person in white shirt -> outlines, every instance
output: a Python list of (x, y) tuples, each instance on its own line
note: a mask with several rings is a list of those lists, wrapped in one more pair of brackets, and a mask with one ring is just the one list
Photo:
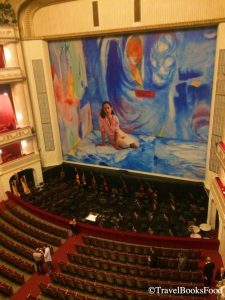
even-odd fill
[(45, 245), (44, 250), (44, 261), (47, 265), (47, 272), (50, 273), (53, 271), (53, 265), (52, 261), (51, 250), (49, 246), (47, 245)]

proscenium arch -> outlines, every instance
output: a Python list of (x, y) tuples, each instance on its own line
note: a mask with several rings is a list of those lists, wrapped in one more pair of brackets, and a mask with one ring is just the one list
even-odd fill
[[(169, 30), (179, 28), (185, 28), (217, 25), (225, 21), (225, 2), (222, 0), (213, 1), (209, 0), (202, 0), (198, 1), (198, 12), (193, 4), (197, 2), (194, 0), (187, 1), (181, 0), (167, 0), (167, 6), (174, 9), (172, 10), (177, 13), (173, 14), (165, 9), (161, 12), (160, 5), (163, 6), (161, 1), (152, 1), (146, 2), (146, 0), (142, 0), (141, 4), (142, 6), (142, 12), (146, 3), (150, 3), (154, 10), (161, 13), (161, 18), (156, 16), (154, 20), (149, 19), (149, 22), (141, 25), (143, 18), (140, 22), (128, 24), (130, 26), (119, 27), (116, 20), (113, 28), (107, 29), (104, 25), (104, 19), (100, 17), (100, 24), (99, 28), (87, 28), (81, 32), (74, 30), (74, 32), (66, 34), (58, 34), (56, 33), (48, 35), (40, 36), (35, 33), (33, 20), (36, 13), (45, 7), (58, 4), (79, 2), (83, 4), (86, 1), (87, 5), (92, 3), (94, 1), (90, 0), (25, 0), (20, 3), (18, 10), (18, 22), (21, 38), (23, 40), (39, 39), (40, 40), (63, 39), (70, 37), (83, 37), (100, 35), (146, 31)], [(173, 18), (177, 14), (182, 15), (182, 4), (188, 11), (188, 16), (182, 17), (177, 21)], [(132, 0), (129, 14), (135, 7)], [(121, 3), (121, 9), (123, 9), (123, 0)], [(76, 18), (76, 11), (74, 11), (74, 18)], [(101, 3), (107, 3), (103, 1), (98, 1)], [(49, 15), (49, 20), (51, 17), (51, 13)], [(132, 11), (133, 16), (136, 14)], [(192, 17), (193, 13), (196, 17)], [(52, 18), (55, 18), (53, 13)], [(46, 21), (46, 29), (47, 27), (47, 20)]]
[(71, 0), (24, 0), (20, 5), (18, 9), (18, 24), (21, 37), (22, 40), (26, 40), (33, 39), (35, 38), (35, 34), (33, 28), (33, 18), (36, 12), (43, 7), (56, 4), (58, 3), (67, 2), (71, 2)]

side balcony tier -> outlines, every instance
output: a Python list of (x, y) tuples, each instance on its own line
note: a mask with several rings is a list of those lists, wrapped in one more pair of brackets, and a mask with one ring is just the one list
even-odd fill
[(0, 147), (16, 142), (25, 139), (30, 138), (33, 136), (34, 136), (33, 128), (29, 126), (27, 126), (25, 127), (16, 129), (16, 130), (0, 133)]
[(25, 74), (24, 76), (22, 69), (21, 71), (20, 67), (11, 67), (7, 68), (0, 68), (0, 84), (4, 84), (9, 83), (23, 81), (25, 78)]
[(220, 214), (221, 217), (222, 215), (225, 220), (225, 186), (219, 177), (216, 177), (213, 181), (210, 188), (213, 199), (215, 202), (218, 210)]

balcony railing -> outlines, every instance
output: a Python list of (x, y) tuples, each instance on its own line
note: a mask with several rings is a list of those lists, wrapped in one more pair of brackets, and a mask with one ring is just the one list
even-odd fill
[(16, 129), (16, 130), (0, 133), (0, 147), (13, 143), (17, 141), (18, 141), (31, 137), (34, 135), (32, 127), (28, 126), (25, 127)]
[(214, 200), (216, 203), (217, 208), (220, 213), (221, 216), (225, 217), (225, 187), (223, 183), (219, 177), (216, 177), (212, 182), (210, 190), (211, 190), (212, 196)]
[(19, 35), (18, 32), (17, 27), (13, 26), (15, 27), (9, 26), (11, 27), (7, 26), (0, 26), (0, 41), (3, 45), (6, 41), (7, 43), (12, 42), (14, 42), (18, 40), (19, 39)]
[(1, 175), (12, 170), (16, 170), (19, 168), (25, 168), (30, 167), (36, 162), (40, 162), (40, 158), (39, 154), (35, 153), (31, 153), (26, 155), (21, 155), (21, 156), (13, 160), (7, 162), (3, 164), (0, 164), (0, 175)]
[(0, 68), (0, 84), (2, 84), (14, 82), (23, 80), (25, 77), (20, 67), (11, 67), (7, 68), (8, 67), (4, 68)]
[(222, 141), (218, 143), (216, 147), (216, 154), (220, 162), (223, 169), (225, 170), (225, 145)]

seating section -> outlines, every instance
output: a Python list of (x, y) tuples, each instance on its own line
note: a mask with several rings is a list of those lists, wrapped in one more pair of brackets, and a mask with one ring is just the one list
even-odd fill
[(25, 234), (21, 234), (20, 231), (12, 229), (12, 228), (6, 225), (2, 222), (0, 220), (0, 223), (1, 231), (5, 234), (17, 241), (23, 243), (29, 247), (34, 249), (37, 248), (43, 247), (43, 242), (30, 238), (29, 237), (29, 236)]
[(0, 265), (0, 274), (5, 277), (18, 284), (23, 284), (24, 282), (24, 276), (21, 274), (11, 269), (4, 266), (5, 265)]
[(64, 263), (60, 263), (60, 268), (64, 267), (64, 270), (68, 270), (74, 267), (72, 265), (90, 267), (99, 270), (114, 272), (119, 274), (130, 275), (140, 277), (145, 277), (153, 279), (156, 278), (164, 280), (175, 280), (179, 281), (180, 280), (196, 282), (200, 282), (202, 279), (202, 272), (198, 270), (196, 271), (180, 271), (176, 269), (149, 268), (145, 266), (134, 265), (127, 263), (124, 264), (119, 262), (114, 262), (98, 258), (89, 257), (80, 254), (68, 253), (68, 259), (73, 265), (68, 264)]
[(42, 221), (40, 219), (36, 218), (35, 217), (24, 212), (16, 207), (15, 204), (10, 201), (6, 201), (5, 203), (5, 207), (15, 216), (21, 220), (33, 226), (58, 237), (58, 236), (65, 239), (68, 237), (68, 231), (60, 228), (56, 226), (52, 226), (52, 225)]
[(42, 300), (40, 298), (36, 297), (29, 293), (26, 298), (26, 300)]
[[(84, 235), (83, 240), (86, 245), (89, 245), (105, 249), (115, 250), (121, 252), (131, 253), (143, 255), (150, 255), (151, 253), (151, 246), (137, 245), (118, 241), (110, 240), (92, 236), (85, 236)], [(156, 247), (154, 246), (157, 256), (169, 257), (173, 258), (177, 258), (180, 252), (182, 252), (187, 258), (192, 259), (200, 259), (202, 255), (201, 254), (201, 250), (195, 249), (184, 249), (174, 248)]]
[[(84, 254), (88, 256), (92, 256), (104, 259), (108, 259), (114, 261), (118, 261), (122, 263), (128, 263), (136, 265), (147, 265), (147, 256), (145, 255), (136, 254), (121, 252), (114, 250), (107, 249), (103, 249), (96, 247), (85, 245), (76, 245), (76, 251), (81, 254)], [(177, 267), (178, 262), (178, 258), (162, 257), (158, 257), (158, 263), (160, 268), (165, 268), (176, 269)], [(198, 264), (199, 260), (195, 259), (189, 259), (188, 262), (189, 266), (188, 267), (189, 270), (197, 270), (198, 268)]]
[(29, 234), (29, 236), (31, 236), (49, 244), (55, 245), (56, 246), (60, 246), (61, 244), (61, 239), (46, 233), (44, 231), (38, 230), (31, 226), (30, 226), (23, 222), (17, 220), (17, 218), (13, 217), (12, 216), (8, 214), (6, 210), (4, 210), (0, 212), (0, 215), (2, 219), (11, 225), (14, 226), (24, 233)]
[[(67, 299), (77, 299), (76, 296), (80, 297), (80, 294), (103, 299), (122, 299), (126, 300), (159, 299), (167, 299), (204, 300), (207, 298), (197, 296), (180, 294), (176, 295), (148, 294), (148, 287), (160, 287), (166, 289), (176, 289), (179, 287), (184, 287), (188, 290), (198, 288), (200, 289), (204, 287), (202, 273), (198, 268), (198, 262), (201, 255), (201, 251), (196, 251), (193, 255), (190, 250), (182, 249), (178, 249), (154, 247), (157, 253), (159, 264), (157, 268), (152, 268), (146, 264), (147, 255), (150, 255), (150, 247), (146, 246), (129, 244), (117, 241), (111, 241), (94, 237), (84, 236), (82, 240), (86, 243), (75, 245), (76, 252), (66, 254), (69, 262), (62, 261), (58, 263), (60, 271), (51, 273), (50, 278), (53, 285), (46, 286), (42, 289), (42, 293), (52, 298)], [(177, 256), (181, 251), (187, 255), (189, 261), (193, 262), (193, 265), (184, 271), (177, 270)], [(67, 289), (68, 289), (76, 294), (68, 297)], [(60, 287), (60, 297), (57, 293), (57, 287)]]
[(118, 271), (116, 269), (112, 271), (111, 270), (103, 271), (100, 267), (99, 269), (95, 269), (92, 267), (81, 266), (68, 263), (60, 262), (59, 264), (61, 272), (83, 278), (94, 280), (97, 282), (101, 282), (121, 285), (130, 288), (140, 288), (146, 290), (150, 286), (157, 281), (157, 286), (164, 286), (166, 281), (166, 285), (173, 285), (175, 280), (177, 286), (183, 286), (183, 283), (191, 283), (191, 287), (198, 286), (203, 288), (203, 283), (199, 283), (202, 277), (200, 272), (195, 276), (189, 271), (176, 271), (174, 269), (172, 273), (170, 270), (161, 270), (154, 275), (154, 268), (152, 271), (150, 268), (144, 272), (140, 274), (144, 276), (134, 276), (129, 273), (129, 266), (125, 266), (124, 268), (127, 272), (126, 274), (122, 274)]
[(183, 283), (192, 283), (191, 287), (196, 286), (202, 287), (203, 283), (199, 283), (202, 277), (200, 272), (194, 275), (191, 271), (177, 271), (173, 270), (172, 273), (169, 269), (167, 272), (165, 270), (161, 270), (154, 275), (154, 270), (149, 269), (141, 273), (142, 276), (135, 276), (128, 273), (126, 274), (118, 272), (104, 271), (100, 269), (94, 269), (90, 267), (80, 266), (68, 263), (61, 262), (59, 265), (61, 272), (72, 275), (78, 276), (82, 278), (91, 279), (97, 282), (103, 282), (111, 284), (116, 284), (124, 286), (130, 288), (137, 288), (142, 287), (144, 290), (150, 286), (151, 286), (152, 282), (159, 284), (156, 286), (163, 286), (165, 283), (164, 281), (166, 280), (166, 285), (174, 285), (174, 280), (177, 286), (183, 286)]
[[(74, 276), (65, 275), (61, 273), (51, 273), (50, 277), (53, 283), (59, 285), (63, 286), (66, 290), (67, 288), (78, 292), (86, 294), (90, 294), (90, 297), (96, 296), (102, 299), (124, 299), (132, 300), (163, 299), (170, 299), (179, 300), (183, 299), (196, 300), (205, 300), (205, 297), (198, 297), (186, 296), (186, 298), (181, 295), (167, 295), (167, 298), (163, 297), (163, 295), (153, 294), (152, 295), (148, 293), (148, 287), (144, 286), (144, 285), (134, 289), (125, 287), (122, 284), (118, 285), (120, 283), (114, 284), (110, 284), (87, 279), (83, 278), (78, 278)], [(48, 296), (56, 300), (56, 293), (49, 293)], [(151, 286), (157, 286), (158, 282), (153, 280)], [(165, 281), (164, 288), (171, 288)], [(190, 288), (196, 285), (189, 284), (185, 287)], [(41, 287), (40, 288), (44, 294), (46, 294)], [(174, 288), (176, 286), (170, 286)], [(70, 299), (69, 297), (64, 299)], [(86, 299), (85, 297), (80, 299)]]
[[(54, 299), (69, 300), (95, 300), (96, 298), (89, 297), (79, 294), (76, 292), (69, 291), (62, 288), (59, 288), (54, 286), (50, 284), (45, 284), (47, 283), (40, 282), (39, 285), (40, 291), (41, 289), (42, 294), (46, 296)], [(36, 300), (31, 298), (27, 300)]]
[[(69, 218), (75, 217), (78, 222), (90, 224), (86, 217), (91, 212), (96, 212), (98, 216), (95, 221), (95, 226), (106, 228), (130, 231), (134, 230), (138, 233), (146, 233), (150, 238), (151, 234), (172, 237), (189, 237), (190, 233), (187, 228), (191, 225), (205, 223), (207, 218), (207, 214), (208, 196), (202, 184), (183, 183), (173, 180), (159, 180), (142, 176), (138, 179), (133, 174), (123, 173), (93, 169), (76, 166), (76, 171), (74, 171), (74, 165), (65, 164), (58, 166), (52, 170), (45, 170), (44, 183), (30, 194), (24, 196), (24, 200), (28, 203), (36, 206), (50, 213)], [(61, 176), (62, 172), (61, 167), (65, 175)]]
[(20, 255), (33, 261), (33, 252), (32, 250), (21, 245), (20, 243), (14, 242), (11, 239), (7, 238), (0, 233), (0, 245), (1, 245)]
[(0, 296), (1, 294), (6, 297), (10, 297), (13, 293), (13, 291), (12, 287), (5, 283), (0, 280)]
[[(47, 243), (50, 247), (53, 254), (53, 246), (61, 245), (61, 239), (51, 233), (47, 233), (41, 229), (37, 229), (32, 225), (26, 223), (26, 221), (20, 219), (3, 206), (0, 210), (0, 244), (1, 248), (0, 253), (0, 259), (2, 264), (0, 266), (0, 273), (2, 281), (0, 281), (0, 293), (4, 295), (12, 294), (18, 290), (18, 285), (22, 285), (25, 281), (29, 279), (31, 274), (35, 273), (35, 266), (33, 256), (33, 252), (35, 248), (43, 247)], [(14, 289), (7, 282), (12, 282), (16, 284)], [(32, 295), (29, 295), (30, 299), (32, 299)], [(54, 227), (51, 223), (50, 227)]]
[(24, 260), (15, 256), (16, 255), (12, 255), (3, 250), (0, 250), (0, 259), (1, 259), (6, 262), (26, 272), (31, 274), (35, 272), (35, 269), (34, 264), (27, 262)]
[[(40, 283), (39, 287), (43, 295), (53, 299), (74, 300), (116, 299), (137, 300), (147, 299), (202, 300), (206, 299), (203, 297), (196, 297), (188, 295), (151, 295), (147, 292), (149, 287), (155, 287), (159, 286), (166, 289), (171, 289), (179, 287), (186, 287), (187, 289), (202, 288), (203, 286), (202, 274), (198, 267), (201, 256), (201, 250), (178, 249), (174, 248), (158, 247), (154, 247), (158, 257), (158, 268), (152, 268), (147, 265), (147, 256), (151, 254), (151, 247), (147, 246), (109, 240), (91, 236), (84, 236), (83, 239), (84, 244), (75, 245), (76, 252), (67, 254), (68, 262), (59, 262), (60, 272), (54, 272), (50, 274), (51, 284)], [(0, 224), (3, 234), (0, 234), (0, 243), (5, 247), (9, 246), (10, 250), (32, 260), (33, 249), (37, 247), (41, 247), (45, 238), (41, 240), (36, 239), (43, 229), (33, 229), (33, 224), (26, 224), (21, 215), (21, 211), (12, 205), (9, 209), (0, 213), (3, 220)], [(0, 249), (0, 258), (8, 263), (18, 267), (22, 270), (32, 274), (34, 271), (34, 265), (25, 261)], [(24, 276), (19, 273), (0, 265), (0, 274), (19, 284), (24, 283)], [(177, 270), (178, 256), (181, 251), (188, 257), (189, 267), (184, 271)], [(44, 237), (54, 243), (58, 238), (51, 234), (43, 233)], [(27, 299), (36, 300), (38, 299), (29, 294)], [(11, 242), (10, 237), (16, 240), (18, 242)], [(25, 227), (21, 230), (25, 233), (20, 232), (20, 227)], [(19, 243), (23, 242), (24, 246)], [(29, 237), (30, 235), (36, 238)]]

